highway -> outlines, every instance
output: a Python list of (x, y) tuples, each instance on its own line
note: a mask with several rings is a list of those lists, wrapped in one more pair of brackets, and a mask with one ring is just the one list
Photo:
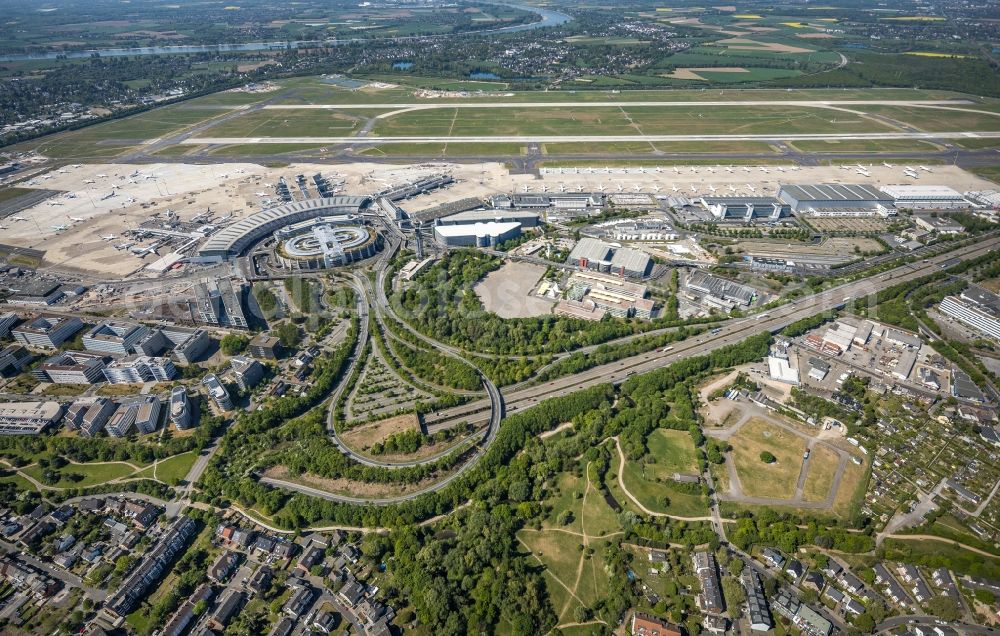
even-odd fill
[[(283, 480), (261, 477), (263, 483), (342, 503), (378, 505), (389, 505), (415, 499), (423, 494), (440, 490), (477, 463), (495, 438), (506, 407), (510, 411), (529, 407), (548, 398), (608, 382), (619, 383), (633, 375), (652, 371), (687, 357), (707, 354), (716, 349), (741, 342), (748, 337), (765, 331), (773, 333), (796, 321), (842, 306), (850, 299), (868, 296), (886, 287), (941, 271), (939, 264), (953, 259), (968, 260), (997, 249), (1000, 238), (992, 237), (980, 242), (916, 263), (902, 266), (870, 278), (843, 284), (783, 306), (760, 316), (736, 319), (719, 324), (718, 333), (707, 333), (677, 344), (669, 351), (651, 351), (597, 367), (541, 385), (531, 386), (510, 392), (506, 397), (481, 373), (489, 399), (445, 411), (448, 419), (488, 424), (487, 431), (480, 446), (474, 450), (470, 459), (444, 479), (418, 491), (387, 498), (362, 498), (332, 493), (316, 488)], [(376, 301), (379, 310), (391, 311), (384, 289), (385, 269), (380, 267), (374, 290), (370, 290), (368, 278), (360, 277)], [(454, 355), (469, 363), (459, 350), (439, 343), (413, 329), (401, 321), (404, 326), (424, 341), (448, 355)]]

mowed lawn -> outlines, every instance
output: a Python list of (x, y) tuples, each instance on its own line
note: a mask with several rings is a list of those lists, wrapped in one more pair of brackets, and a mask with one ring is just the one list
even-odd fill
[(689, 433), (685, 431), (666, 429), (656, 429), (647, 440), (650, 455), (655, 459), (655, 463), (646, 465), (646, 472), (660, 479), (671, 479), (674, 473), (698, 474), (698, 467), (696, 449)]
[(201, 131), (197, 137), (315, 137), (348, 136), (360, 127), (366, 119), (385, 111), (373, 110), (361, 110), (343, 111), (308, 109), (277, 109), (253, 111), (225, 121)]
[[(58, 471), (63, 477), (52, 486), (58, 488), (81, 487), (89, 487), (131, 475), (136, 469), (132, 466), (123, 462), (110, 462), (108, 463), (80, 464), (68, 464)], [(43, 484), (42, 475), (46, 470), (40, 466), (36, 465), (21, 469), (24, 473)], [(68, 473), (74, 473), (82, 475), (83, 479), (79, 481), (74, 481), (64, 478)]]
[(806, 480), (803, 491), (803, 500), (812, 502), (824, 500), (829, 494), (839, 462), (839, 456), (832, 449), (817, 444), (812, 450), (808, 462)]
[(199, 452), (193, 451), (179, 454), (160, 461), (156, 466), (155, 471), (155, 475), (157, 479), (171, 485), (179, 482), (185, 478), (196, 460)]
[[(805, 440), (783, 428), (758, 418), (753, 418), (741, 430), (729, 440), (733, 448), (732, 455), (744, 495), (759, 497), (793, 498), (806, 446)], [(770, 452), (778, 459), (774, 464), (767, 464), (761, 460), (760, 454), (765, 451)]]
[(780, 105), (747, 107), (735, 105), (708, 106), (580, 107), (565, 108), (440, 108), (409, 111), (380, 120), (373, 131), (380, 136), (508, 136), (531, 135), (566, 136), (734, 134), (817, 133), (850, 133), (891, 131), (890, 126), (860, 116), (828, 109)]
[[(682, 516), (702, 516), (708, 513), (707, 500), (699, 492), (695, 495), (685, 491), (681, 485), (673, 481), (674, 472), (698, 473), (694, 445), (687, 432), (660, 429), (651, 434), (647, 442), (650, 452), (647, 456), (655, 459), (655, 463), (648, 463), (644, 460), (634, 461), (626, 459), (622, 473), (622, 485), (644, 507), (654, 512)], [(616, 477), (621, 459), (615, 452), (609, 474)], [(623, 505), (630, 502), (622, 501)]]
[(958, 108), (952, 109), (942, 109), (918, 107), (873, 105), (857, 107), (859, 110), (888, 117), (911, 125), (928, 132), (985, 131), (1000, 131), (1000, 114), (989, 114), (962, 110)]
[(873, 140), (803, 140), (791, 142), (790, 145), (803, 152), (833, 153), (844, 152), (933, 152), (940, 149), (932, 143), (920, 140), (898, 139), (877, 139)]

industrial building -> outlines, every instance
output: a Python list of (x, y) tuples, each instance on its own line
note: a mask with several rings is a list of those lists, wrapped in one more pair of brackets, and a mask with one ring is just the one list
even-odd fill
[(179, 430), (185, 430), (191, 427), (193, 423), (192, 408), (190, 401), (188, 397), (186, 388), (182, 386), (177, 386), (172, 389), (169, 400), (169, 418), (171, 423)]
[(176, 369), (171, 361), (164, 357), (138, 356), (133, 355), (113, 362), (104, 368), (103, 372), (106, 379), (110, 384), (136, 384), (155, 381), (171, 381), (177, 374)]
[(794, 361), (790, 358), (787, 346), (777, 345), (772, 348), (767, 360), (770, 378), (780, 382), (795, 385), (799, 384), (799, 372)]
[(960, 223), (948, 217), (942, 216), (933, 216), (929, 214), (914, 214), (913, 218), (917, 226), (930, 232), (934, 232), (948, 235), (961, 233), (965, 231), (965, 227)]
[(943, 299), (939, 307), (942, 313), (959, 321), (980, 333), (1000, 341), (1000, 296), (978, 286), (972, 284), (958, 296), (948, 296)]
[(593, 238), (586, 237), (579, 240), (569, 254), (568, 263), (577, 267), (633, 278), (642, 278), (648, 276), (652, 269), (652, 259), (644, 252), (629, 248), (616, 247)]
[(382, 238), (374, 229), (365, 225), (360, 216), (345, 215), (335, 217), (325, 216), (282, 227), (274, 231), (276, 246), (274, 251), (276, 263), (285, 269), (298, 270), (315, 270), (347, 265), (374, 256), (382, 246)]
[(46, 402), (22, 402), (0, 403), (0, 434), (24, 434), (37, 435), (49, 426), (59, 421), (64, 411), (63, 406), (56, 402), (48, 401)]
[(688, 290), (701, 295), (703, 301), (710, 305), (728, 310), (736, 306), (747, 307), (753, 303), (756, 297), (757, 291), (752, 287), (708, 274), (701, 270), (695, 269), (686, 276), (684, 283)]
[(56, 348), (73, 336), (85, 325), (78, 317), (68, 317), (49, 315), (40, 315), (12, 329), (11, 332), (15, 340), (27, 346), (39, 348)]
[(221, 410), (226, 411), (233, 409), (233, 405), (228, 391), (215, 374), (208, 374), (203, 379), (202, 383), (208, 391), (210, 396), (216, 403)]
[(441, 245), (452, 247), (484, 247), (493, 248), (498, 245), (521, 235), (521, 224), (517, 222), (500, 222), (488, 221), (457, 225), (445, 225), (435, 224), (433, 229), (435, 238)]
[(218, 262), (239, 256), (255, 243), (282, 227), (323, 216), (357, 215), (371, 203), (370, 197), (337, 196), (329, 198), (305, 200), (261, 211), (224, 228), (211, 237), (199, 250), (199, 259), (203, 262)]
[(829, 184), (797, 185), (781, 184), (777, 198), (790, 205), (795, 214), (824, 217), (851, 216), (879, 216), (886, 217), (895, 214), (895, 200), (889, 195), (882, 192), (873, 186), (860, 184)]
[(881, 187), (881, 191), (893, 198), (896, 208), (914, 210), (944, 210), (967, 209), (971, 207), (971, 203), (960, 193), (949, 187), (943, 186), (903, 184), (905, 185), (890, 185)]
[(791, 215), (791, 205), (774, 197), (704, 197), (695, 201), (711, 213), (715, 219), (723, 221), (730, 220), (747, 222), (759, 219), (774, 221)]
[(244, 285), (239, 283), (234, 287), (229, 279), (205, 279), (195, 285), (195, 307), (198, 320), (205, 324), (247, 329), (249, 325), (242, 306), (242, 298), (244, 290)]
[(231, 366), (236, 382), (240, 389), (245, 391), (250, 389), (257, 385), (264, 376), (264, 367), (256, 360), (252, 358), (244, 356), (234, 356), (231, 360)]
[(60, 384), (93, 384), (104, 380), (103, 370), (105, 366), (104, 358), (99, 355), (80, 352), (65, 351), (50, 357), (32, 371), (32, 375), (41, 382), (48, 382)]
[(525, 228), (538, 227), (541, 223), (540, 215), (534, 212), (510, 209), (496, 209), (494, 210), (477, 210), (462, 212), (437, 219), (435, 225), (462, 225), (491, 222), (502, 223), (518, 223)]

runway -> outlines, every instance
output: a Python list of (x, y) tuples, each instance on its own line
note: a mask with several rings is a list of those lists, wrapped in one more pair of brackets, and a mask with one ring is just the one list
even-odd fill
[(983, 138), (989, 139), (1000, 138), (1000, 131), (954, 131), (950, 132), (915, 132), (792, 134), (784, 133), (764, 134), (678, 135), (584, 135), (562, 136), (544, 135), (452, 137), (447, 136), (337, 137), (189, 137), (177, 142), (187, 145), (287, 144), (372, 145), (426, 143), (471, 144), (496, 143), (581, 143), (656, 142), (753, 141), (779, 142), (816, 140), (827, 141), (882, 140), (941, 140)]
[[(761, 100), (729, 101), (723, 100), (701, 101), (544, 101), (535, 102), (529, 101), (506, 102), (498, 101), (455, 102), (451, 101), (419, 103), (406, 102), (402, 103), (299, 104), (270, 104), (263, 106), (263, 110), (360, 110), (383, 109), (420, 110), (443, 108), (558, 108), (639, 107), (684, 107), (779, 106), (833, 108), (848, 106), (885, 106), (922, 107), (976, 105), (971, 100), (953, 100)], [(385, 113), (378, 117), (391, 114)]]

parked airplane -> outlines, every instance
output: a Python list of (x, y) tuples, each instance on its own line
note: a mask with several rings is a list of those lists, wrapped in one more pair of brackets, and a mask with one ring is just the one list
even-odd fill
[(28, 220), (24, 217), (20, 216), (12, 216), (14, 217), (10, 217), (12, 221), (18, 222)]
[(105, 174), (101, 173), (103, 174), (97, 174), (96, 177), (99, 178), (107, 178), (108, 176), (109, 175)]
[(105, 241), (111, 241), (115, 239), (117, 237), (113, 234), (108, 234), (110, 235), (101, 235), (100, 238)]
[(918, 167), (920, 168), (920, 169), (929, 173), (933, 170), (928, 167), (922, 165)]
[(883, 166), (888, 168), (892, 168), (893, 166), (893, 165), (887, 162), (883, 162)]
[(676, 186), (672, 186), (671, 188), (673, 192), (679, 192), (679, 188)]
[(767, 173), (769, 173), (768, 169), (762, 166), (759, 167), (759, 168), (762, 172)]
[(83, 182), (83, 183), (88, 184), (93, 184), (96, 182), (93, 180), (89, 179), (85, 179)]
[(746, 184), (746, 185), (748, 189), (751, 193), (755, 193), (756, 191), (755, 187), (751, 186), (750, 184)]
[(103, 201), (114, 197), (117, 196), (117, 192), (113, 189), (111, 192), (103, 196), (100, 200)]
[(715, 187), (710, 185), (709, 188), (709, 190), (713, 193), (717, 192)]
[(85, 221), (85, 219), (81, 217), (69, 216), (67, 218), (74, 222), (81, 222)]
[(58, 232), (64, 231), (68, 229), (68, 226), (64, 225), (52, 225), (51, 228)]

